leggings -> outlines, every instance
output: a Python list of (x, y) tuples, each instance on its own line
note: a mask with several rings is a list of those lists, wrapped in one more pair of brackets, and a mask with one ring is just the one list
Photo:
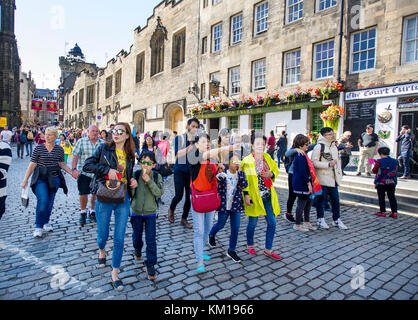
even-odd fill
[(292, 182), (293, 174), (289, 173), (288, 176), (288, 180), (289, 194), (287, 202), (287, 213), (290, 214), (292, 213), (292, 209), (297, 196), (293, 191), (293, 186)]

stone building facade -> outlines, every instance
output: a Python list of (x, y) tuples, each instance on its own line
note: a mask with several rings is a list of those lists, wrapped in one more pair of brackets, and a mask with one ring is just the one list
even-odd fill
[[(190, 108), (201, 102), (240, 99), (244, 96), (263, 96), (268, 93), (278, 93), (280, 97), (299, 88), (304, 89), (322, 87), (328, 82), (343, 82), (347, 92), (367, 87), (418, 81), (417, 57), (411, 58), (408, 52), (408, 64), (403, 62), (406, 58), (406, 46), (416, 45), (416, 33), (406, 42), (406, 29), (410, 30), (418, 10), (416, 1), (410, 0), (300, 0), (296, 1), (268, 0), (227, 1), (223, 0), (188, 0), (172, 1), (166, 0), (156, 6), (145, 27), (134, 29), (134, 41), (129, 51), (122, 51), (103, 68), (94, 73), (81, 72), (75, 81), (74, 90), (69, 90), (66, 96), (67, 104), (95, 81), (96, 92), (92, 107), (87, 110), (77, 107), (65, 114), (65, 119), (94, 118), (102, 128), (118, 121), (128, 121), (139, 132), (168, 129), (182, 131), (190, 114)], [(319, 115), (325, 108), (321, 101), (312, 100), (268, 109), (258, 108), (244, 112), (216, 112), (198, 115), (207, 129), (231, 127), (246, 131), (259, 127), (263, 132), (289, 130), (289, 144), (296, 134), (318, 130), (323, 125)], [(221, 92), (218, 98), (211, 97), (209, 84), (213, 80), (218, 80)], [(345, 94), (333, 98), (333, 103), (345, 105)], [(340, 131), (344, 130), (345, 120), (340, 122)]]
[(20, 69), (20, 62), (15, 34), (14, 31), (15, 30), (14, 15), (16, 7), (15, 4), (15, 0), (0, 0), (0, 117), (6, 117), (10, 128), (21, 124), (20, 110), (20, 98), (19, 91)]
[(32, 100), (36, 93), (36, 86), (30, 70), (28, 74), (21, 72), (20, 77), (20, 102), (21, 108), (22, 124), (27, 125), (36, 125), (39, 121), (39, 117), (37, 117), (37, 112), (31, 108), (32, 106)]

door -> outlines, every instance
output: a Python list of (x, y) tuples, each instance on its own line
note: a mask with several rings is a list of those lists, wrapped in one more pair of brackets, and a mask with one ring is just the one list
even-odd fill
[(183, 114), (181, 109), (176, 109), (178, 110), (173, 111), (172, 116), (172, 131), (177, 131), (180, 135), (183, 131)]
[[(418, 111), (411, 111), (409, 112), (401, 112), (399, 115), (399, 131), (401, 131), (401, 127), (404, 125), (408, 125), (411, 129), (411, 130), (415, 135), (415, 137), (417, 137), (418, 129)], [(413, 149), (413, 160), (411, 166), (411, 174), (417, 175), (418, 173), (418, 152), (417, 143), (415, 143)], [(400, 151), (400, 144), (398, 144), (398, 155)]]

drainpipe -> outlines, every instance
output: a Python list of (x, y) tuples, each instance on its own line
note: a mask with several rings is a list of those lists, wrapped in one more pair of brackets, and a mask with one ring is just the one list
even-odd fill
[(341, 74), (342, 54), (342, 47), (343, 37), (344, 13), (344, 9), (345, 3), (344, 5), (344, 0), (339, 0), (341, 1), (340, 18), (340, 22), (339, 41), (339, 54), (338, 61), (337, 78), (338, 82), (342, 83), (341, 82)]

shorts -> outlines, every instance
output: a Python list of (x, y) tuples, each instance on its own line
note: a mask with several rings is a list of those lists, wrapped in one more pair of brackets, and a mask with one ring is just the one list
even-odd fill
[(91, 194), (90, 184), (92, 180), (93, 179), (82, 174), (81, 173), (79, 177), (77, 180), (77, 184), (79, 192), (79, 195), (87, 195)]

